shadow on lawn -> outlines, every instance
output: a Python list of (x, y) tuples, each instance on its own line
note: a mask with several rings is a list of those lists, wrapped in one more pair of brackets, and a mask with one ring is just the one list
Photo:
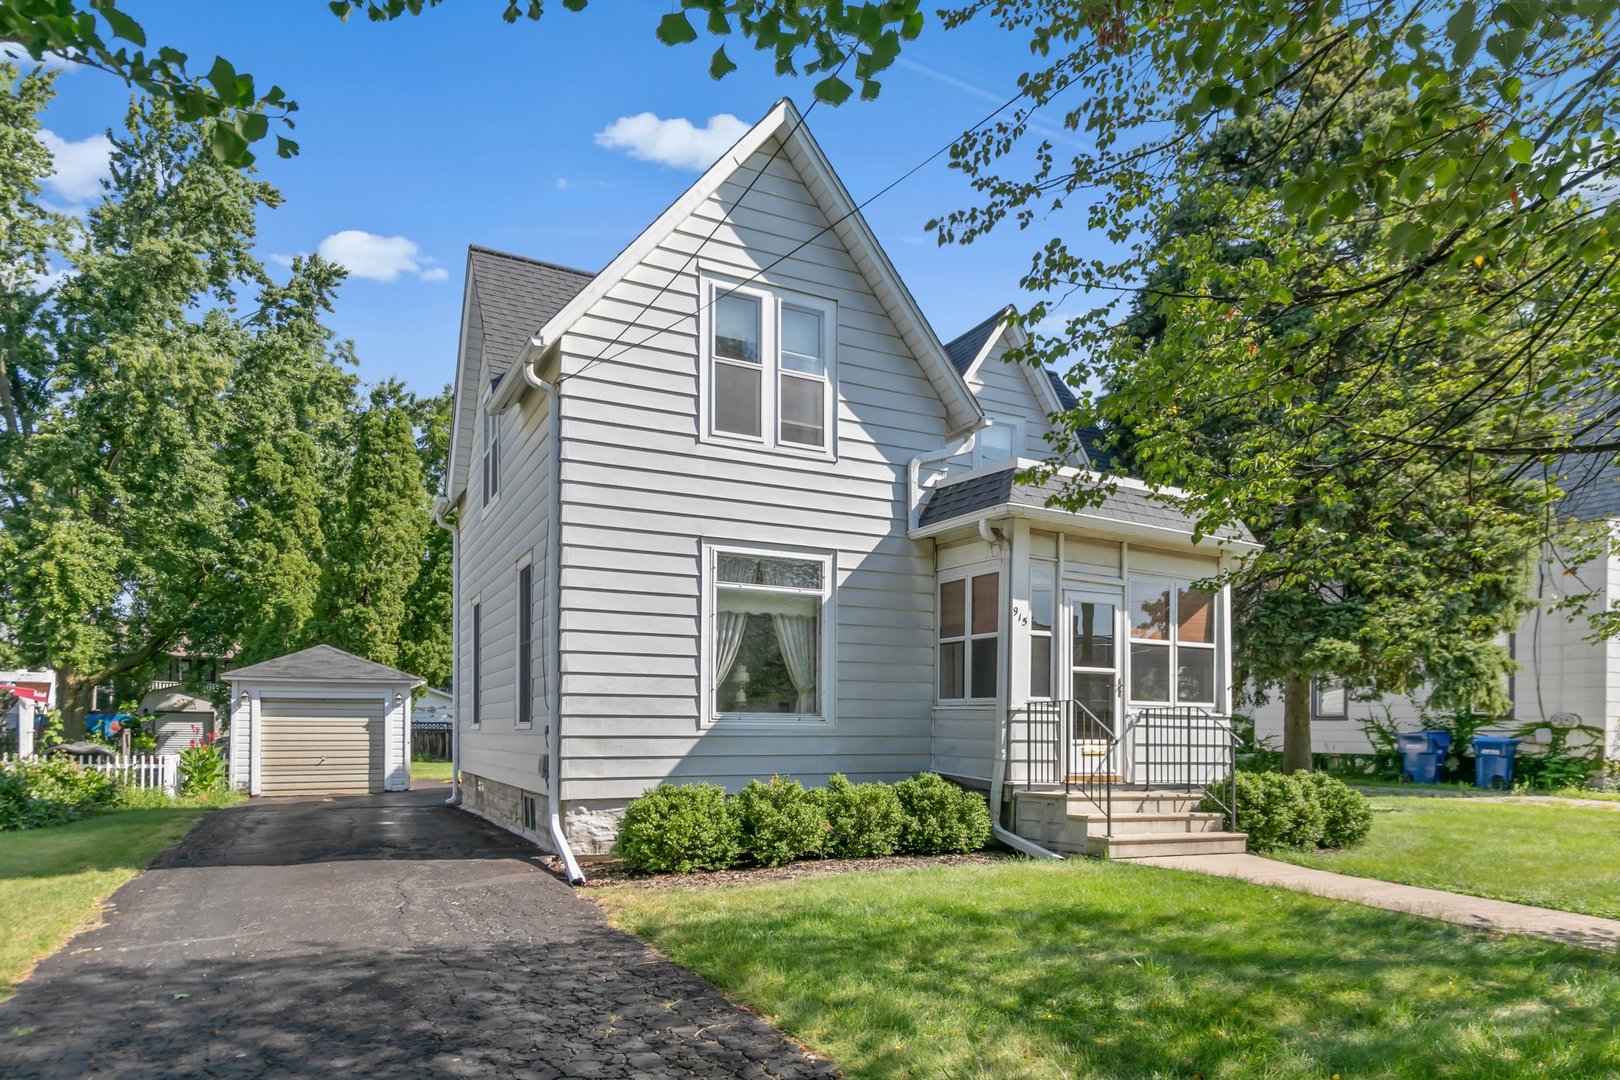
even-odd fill
[(1620, 1037), (1612, 1022), (1620, 1003), (1620, 965), (1615, 958), (1520, 938), (1496, 938), (1353, 906), (1131, 867), (1079, 867), (1027, 875), (962, 870), (916, 888), (905, 902), (891, 882), (864, 896), (855, 880), (844, 897), (823, 881), (797, 895), (744, 893), (711, 915), (628, 910), (623, 921), (678, 959), (780, 1017), (787, 1029), (833, 1049), (866, 1076), (917, 1075), (914, 1055), (957, 1042), (960, 1060), (936, 1059), (935, 1071), (966, 1069), (980, 1075), (1169, 1076), (1410, 1076), (1452, 1075), (1610, 1077), (1620, 1074)]

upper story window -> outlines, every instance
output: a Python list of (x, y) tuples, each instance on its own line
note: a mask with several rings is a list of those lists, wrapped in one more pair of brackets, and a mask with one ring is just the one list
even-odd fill
[(711, 546), (707, 559), (710, 588), (710, 718), (717, 720), (789, 721), (824, 720), (830, 716), (830, 620), (824, 616), (831, 596), (832, 556)]
[(939, 695), (940, 700), (995, 699), (998, 688), (999, 639), (999, 573), (993, 571), (944, 580), (940, 582), (938, 640)]
[(493, 502), (499, 494), (499, 415), (489, 411), (487, 397), (482, 414), (482, 430), (481, 434), (482, 452), (483, 501), (486, 506)]
[(1130, 652), (1130, 698), (1136, 702), (1214, 706), (1216, 695), (1215, 595), (1186, 583), (1148, 578), (1134, 578), (1129, 582)]
[(978, 432), (974, 440), (973, 463), (975, 468), (1000, 463), (1016, 458), (1022, 443), (1022, 426), (1018, 421), (992, 416), (990, 426)]
[(705, 347), (708, 370), (708, 435), (790, 450), (831, 453), (835, 416), (834, 306), (827, 301), (777, 294), (767, 290), (708, 282), (705, 287), (709, 303)]

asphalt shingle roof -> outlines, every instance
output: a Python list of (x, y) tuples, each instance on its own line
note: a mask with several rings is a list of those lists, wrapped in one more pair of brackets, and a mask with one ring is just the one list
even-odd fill
[(497, 378), (513, 365), (524, 344), (595, 277), (593, 273), (474, 245), (469, 247), (472, 287), (482, 316), (484, 347), (491, 375)]
[(1559, 510), (1561, 516), (1583, 522), (1588, 522), (1620, 518), (1620, 466), (1608, 453), (1578, 458), (1572, 457), (1561, 460), (1559, 467), (1564, 476), (1561, 485), (1569, 493)]
[(998, 331), (1008, 311), (1003, 307), (976, 326), (944, 345), (946, 352), (959, 374), (965, 375), (972, 364), (990, 340)]
[(363, 658), (334, 647), (322, 644), (224, 673), (224, 678), (229, 681), (253, 678), (364, 681), (406, 681), (415, 685), (424, 681), (416, 676)]
[[(1016, 466), (991, 473), (984, 473), (941, 485), (930, 492), (918, 523), (927, 526), (1005, 504), (1042, 507), (1063, 489), (1064, 479), (1055, 477), (1041, 484), (1015, 484)], [(1167, 528), (1191, 534), (1194, 524), (1193, 519), (1153, 498), (1146, 491), (1121, 485), (1098, 506), (1085, 512), (1121, 522)], [(1217, 536), (1253, 542), (1253, 538), (1246, 528), (1240, 526), (1235, 529), (1220, 530)]]

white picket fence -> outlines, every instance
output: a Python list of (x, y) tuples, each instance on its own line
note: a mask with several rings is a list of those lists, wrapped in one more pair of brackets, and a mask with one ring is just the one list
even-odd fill
[[(178, 756), (171, 754), (138, 754), (110, 758), (97, 755), (72, 755), (77, 764), (110, 776), (120, 785), (142, 789), (165, 791), (172, 795), (178, 794), (179, 788)], [(0, 755), (0, 762), (16, 760), (16, 755)]]

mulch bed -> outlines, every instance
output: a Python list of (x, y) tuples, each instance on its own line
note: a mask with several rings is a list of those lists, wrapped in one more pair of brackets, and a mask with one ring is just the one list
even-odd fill
[[(754, 868), (680, 874), (647, 875), (635, 874), (620, 860), (612, 859), (582, 863), (587, 889), (621, 886), (648, 889), (694, 888), (789, 880), (853, 872), (985, 864), (1016, 856), (1002, 852), (976, 852), (967, 854), (927, 856), (891, 856), (878, 858), (807, 860), (772, 868)], [(561, 863), (554, 857), (546, 856), (541, 863), (554, 873), (561, 873)]]

